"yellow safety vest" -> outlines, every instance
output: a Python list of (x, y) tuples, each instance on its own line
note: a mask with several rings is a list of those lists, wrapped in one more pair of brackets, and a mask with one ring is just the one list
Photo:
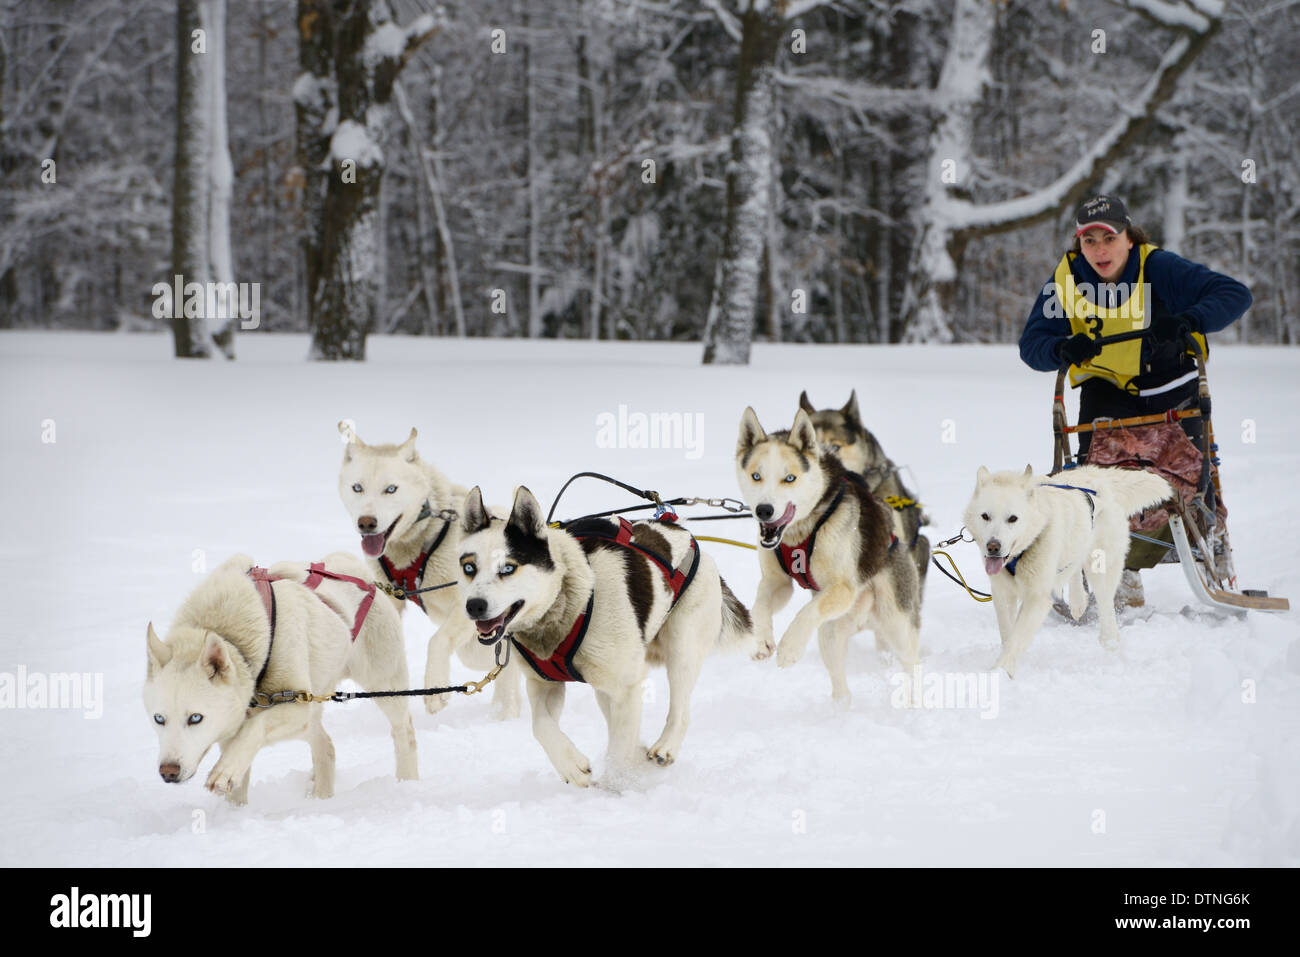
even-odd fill
[[(1077, 287), (1070, 264), (1078, 254), (1068, 251), (1061, 259), (1054, 276), (1056, 293), (1069, 319), (1072, 333), (1086, 333), (1096, 338), (1147, 328), (1149, 324), (1144, 297), (1145, 287), (1145, 265), (1148, 255), (1158, 247), (1152, 244), (1144, 244), (1137, 248), (1140, 258), (1136, 287), (1126, 301), (1114, 307), (1105, 307), (1089, 299)], [(1130, 384), (1132, 379), (1144, 371), (1141, 367), (1141, 339), (1134, 339), (1104, 347), (1098, 356), (1081, 364), (1070, 366), (1070, 385), (1076, 388), (1089, 377), (1103, 378), (1126, 392), (1136, 391)], [(1208, 346), (1203, 334), (1192, 333), (1204, 354), (1208, 356)], [(1100, 294), (1093, 289), (1094, 298)]]

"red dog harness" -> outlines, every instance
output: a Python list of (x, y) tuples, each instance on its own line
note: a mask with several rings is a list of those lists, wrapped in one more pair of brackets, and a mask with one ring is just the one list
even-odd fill
[[(668, 557), (659, 555), (647, 548), (632, 541), (634, 524), (619, 516), (616, 524), (604, 519), (580, 519), (562, 526), (567, 531), (580, 541), (589, 538), (606, 540), (644, 555), (659, 569), (672, 593), (670, 608), (675, 605), (697, 571), (700, 555), (698, 543), (692, 535), (689, 550), (689, 567), (684, 571), (679, 567), (672, 566)], [(517, 651), (539, 676), (550, 681), (585, 681), (572, 662), (587, 632), (594, 600), (594, 588), (584, 611), (575, 622), (565, 638), (550, 657), (543, 659), (533, 654), (512, 636), (510, 640)]]
[(426, 610), (422, 598), (416, 593), (421, 587), (427, 561), (443, 542), (451, 523), (444, 520), (444, 526), (431, 544), (417, 556), (413, 562), (402, 568), (395, 568), (391, 560), (386, 556), (381, 556), (378, 561), (388, 580), (405, 591), (407, 599), (414, 602), (422, 611)]
[[(308, 577), (301, 584), (314, 592), (323, 580), (328, 579), (352, 583), (364, 592), (364, 596), (356, 612), (351, 630), (351, 639), (355, 641), (365, 621), (374, 599), (376, 589), (374, 584), (352, 576), (327, 571), (322, 561), (310, 564)], [(271, 626), (271, 642), (274, 642), (275, 622), (275, 597), (270, 583), (286, 579), (270, 576), (267, 569), (257, 566), (251, 566), (247, 573), (257, 590), (266, 610)]]
[[(804, 589), (816, 591), (821, 590), (811, 575), (811, 562), (817, 534), (822, 525), (827, 521), (842, 501), (846, 485), (851, 480), (850, 473), (847, 473), (829, 508), (815, 524), (810, 534), (803, 542), (793, 546), (778, 543), (775, 557), (783, 572)], [(897, 537), (891, 532), (890, 551), (897, 545)], [(801, 565), (804, 570), (800, 571), (791, 570)]]

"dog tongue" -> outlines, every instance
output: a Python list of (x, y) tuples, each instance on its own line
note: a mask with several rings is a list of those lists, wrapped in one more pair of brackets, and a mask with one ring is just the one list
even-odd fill
[(1003, 566), (1005, 560), (1004, 557), (992, 557), (986, 556), (984, 562), (986, 573), (990, 576), (999, 573)]
[(366, 555), (373, 557), (377, 557), (381, 555), (385, 545), (385, 534), (381, 533), (379, 534), (363, 535), (361, 539), (362, 548)]
[(506, 612), (490, 620), (477, 620), (475, 624), (480, 635), (490, 635), (499, 627), (503, 624)]

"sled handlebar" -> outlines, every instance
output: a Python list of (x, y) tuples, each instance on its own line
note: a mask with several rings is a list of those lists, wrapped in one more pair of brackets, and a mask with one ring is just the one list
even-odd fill
[[(1150, 333), (1150, 328), (1146, 328), (1100, 337), (1093, 338), (1097, 344), (1104, 346), (1148, 337)], [(1200, 355), (1200, 346), (1190, 334), (1185, 337), (1185, 341)]]

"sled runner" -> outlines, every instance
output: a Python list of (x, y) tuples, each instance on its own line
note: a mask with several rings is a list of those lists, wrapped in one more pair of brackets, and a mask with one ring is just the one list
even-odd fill
[[(1270, 596), (1264, 591), (1239, 588), (1230, 546), (1213, 433), (1204, 353), (1192, 339), (1188, 348), (1196, 353), (1198, 400), (1195, 408), (1117, 419), (1100, 418), (1077, 426), (1068, 425), (1064, 401), (1065, 367), (1058, 371), (1053, 398), (1052, 417), (1054, 438), (1052, 475), (1083, 464), (1140, 468), (1160, 474), (1180, 493), (1165, 506), (1133, 518), (1128, 567), (1146, 568), (1169, 561), (1180, 564), (1194, 596), (1207, 605), (1242, 612), (1246, 610), (1282, 612), (1290, 609), (1288, 599)], [(1070, 435), (1089, 432), (1093, 434), (1086, 462), (1071, 453)], [(1196, 416), (1202, 420), (1200, 448), (1193, 443), (1179, 422)], [(1101, 346), (1144, 337), (1146, 329), (1096, 339)]]

